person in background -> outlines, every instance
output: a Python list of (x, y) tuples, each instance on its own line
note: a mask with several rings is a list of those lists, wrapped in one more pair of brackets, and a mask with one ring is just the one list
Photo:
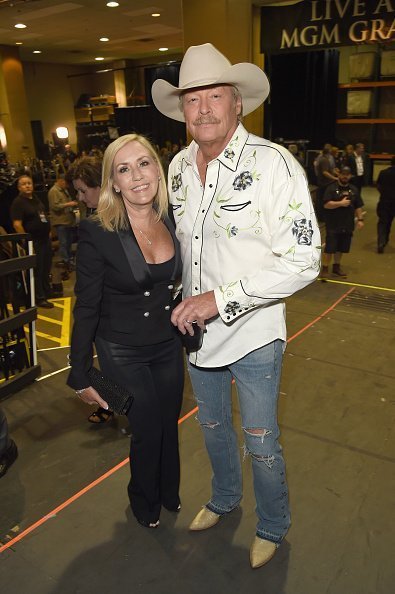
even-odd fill
[(0, 406), (0, 478), (4, 476), (12, 464), (14, 463), (18, 456), (18, 450), (15, 441), (9, 437), (9, 433), (7, 419), (4, 412)]
[(93, 364), (93, 342), (96, 348), (101, 371), (107, 379), (126, 388), (134, 397), (128, 416), (131, 432), (130, 459), (131, 477), (128, 489), (131, 508), (138, 522), (145, 527), (154, 528), (158, 526), (162, 506), (176, 513), (180, 508), (179, 488), (180, 474), (178, 442), (178, 420), (182, 402), (184, 366), (181, 342), (170, 321), (174, 286), (181, 273), (180, 251), (173, 224), (168, 216), (168, 200), (165, 180), (159, 157), (148, 140), (135, 133), (117, 138), (106, 150), (103, 162), (103, 177), (97, 213), (81, 222), (77, 254), (74, 321), (70, 355), (71, 369), (67, 382), (85, 402), (107, 409), (108, 405), (90, 384), (89, 371)]
[(292, 143), (288, 145), (288, 149), (289, 151), (299, 163), (303, 168), (304, 166), (304, 164), (303, 159), (299, 151), (299, 148), (297, 144), (296, 143)]
[(65, 175), (61, 174), (50, 189), (48, 195), (49, 208), (51, 225), (56, 231), (60, 246), (60, 254), (63, 264), (68, 271), (72, 270), (73, 264), (72, 246), (75, 221), (75, 217), (73, 209), (78, 206), (77, 200), (72, 200), (68, 191)]
[(347, 162), (349, 158), (354, 152), (354, 146), (351, 144), (347, 144), (344, 149), (342, 154), (341, 161), (341, 166), (348, 166), (347, 163)]
[(376, 210), (378, 218), (377, 229), (377, 250), (380, 254), (384, 252), (384, 249), (389, 240), (393, 220), (395, 216), (395, 156), (393, 156), (391, 160), (391, 166), (380, 172), (377, 181), (377, 187), (380, 193), (379, 199)]
[(53, 308), (54, 304), (47, 300), (51, 297), (50, 275), (52, 258), (52, 250), (50, 236), (50, 224), (47, 218), (43, 204), (34, 194), (33, 179), (27, 175), (21, 175), (17, 181), (17, 186), (19, 194), (14, 200), (11, 205), (10, 213), (14, 228), (17, 233), (29, 233), (32, 238), (34, 250), (36, 256), (35, 277), (35, 284), (36, 302), (37, 306), (45, 308)]
[[(67, 181), (73, 185), (77, 199), (86, 206), (86, 216), (89, 217), (96, 213), (100, 195), (102, 170), (102, 161), (91, 157), (84, 157), (74, 162), (67, 174)], [(94, 424), (102, 424), (111, 420), (114, 415), (112, 411), (99, 406), (96, 410), (89, 415), (88, 421)]]
[(323, 205), (323, 198), (327, 187), (333, 182), (337, 180), (338, 171), (335, 160), (332, 154), (332, 145), (326, 142), (320, 154), (314, 162), (314, 167), (316, 175), (318, 188), (317, 195), (317, 202), (316, 206), (318, 219), (321, 221), (325, 221), (325, 211)]
[(362, 188), (367, 183), (369, 174), (369, 158), (365, 151), (365, 147), (363, 143), (356, 143), (354, 152), (349, 155), (346, 161), (345, 165), (349, 167), (352, 175), (351, 182), (358, 190), (361, 194)]
[(339, 173), (338, 180), (328, 186), (325, 192), (323, 200), (325, 209), (327, 214), (325, 218), (326, 234), (325, 246), (322, 261), (322, 265), (321, 278), (325, 280), (329, 275), (329, 266), (333, 255), (334, 261), (332, 272), (335, 276), (344, 277), (348, 277), (341, 267), (341, 260), (344, 253), (349, 253), (355, 224), (354, 218), (357, 218), (357, 228), (360, 229), (364, 226), (362, 210), (363, 202), (358, 189), (349, 183), (352, 176), (350, 167), (342, 167)]
[(272, 558), (288, 530), (290, 521), (284, 459), (279, 439), (277, 408), (282, 360), (286, 339), (286, 331), (283, 299), (312, 282), (319, 274), (321, 241), (304, 171), (288, 150), (267, 140), (248, 133), (240, 121), (242, 115), (253, 112), (269, 94), (269, 83), (265, 74), (257, 65), (246, 63), (233, 65), (211, 43), (188, 48), (182, 61), (178, 88), (159, 78), (152, 86), (153, 101), (159, 111), (170, 118), (185, 122), (193, 140), (187, 148), (177, 154), (170, 165), (168, 186), (182, 252), (184, 300), (173, 311), (172, 320), (181, 333), (190, 333), (195, 320), (204, 331), (202, 348), (189, 356), (189, 371), (195, 396), (199, 406), (198, 416), (213, 470), (212, 495), (190, 525), (192, 531), (209, 529), (239, 505), (242, 495), (242, 477), (239, 445), (232, 423), (232, 377), (235, 381), (239, 399), (246, 454), (251, 455), (258, 520), (255, 537), (250, 550), (250, 562), (253, 569), (262, 566)]
[(64, 148), (64, 151), (62, 155), (63, 164), (66, 170), (70, 167), (77, 157), (76, 153), (72, 150), (70, 144), (66, 144)]

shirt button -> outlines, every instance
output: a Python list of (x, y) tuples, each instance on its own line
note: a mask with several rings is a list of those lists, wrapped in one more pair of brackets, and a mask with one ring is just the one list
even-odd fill
[(149, 291), (145, 291), (144, 293), (144, 297), (145, 295), (146, 297), (150, 296), (150, 292)]
[(173, 284), (169, 284), (171, 285), (168, 285), (168, 289), (171, 289), (169, 290), (173, 289)]
[(199, 237), (197, 236), (195, 236), (195, 239), (199, 239)]
[(194, 262), (194, 265), (198, 265), (198, 262)]
[(144, 317), (149, 317), (150, 313), (149, 312), (145, 312), (144, 315)]
[(165, 308), (165, 310), (170, 310), (170, 305), (166, 305)]
[(209, 188), (212, 188), (214, 186), (211, 184), (209, 184)]
[(198, 291), (198, 287), (195, 287), (195, 290)]

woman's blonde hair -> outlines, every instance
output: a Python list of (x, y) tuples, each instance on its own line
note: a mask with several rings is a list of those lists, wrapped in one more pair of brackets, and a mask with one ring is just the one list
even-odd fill
[(129, 143), (135, 141), (144, 147), (155, 162), (159, 171), (159, 179), (158, 190), (154, 200), (154, 208), (157, 214), (157, 220), (163, 219), (168, 210), (168, 199), (166, 181), (164, 171), (157, 153), (155, 149), (148, 139), (141, 135), (133, 133), (121, 136), (110, 144), (105, 151), (103, 159), (102, 170), (102, 181), (99, 201), (97, 211), (97, 217), (104, 228), (110, 231), (115, 231), (129, 228), (129, 223), (126, 210), (120, 193), (115, 192), (113, 185), (114, 181), (114, 159), (119, 150)]

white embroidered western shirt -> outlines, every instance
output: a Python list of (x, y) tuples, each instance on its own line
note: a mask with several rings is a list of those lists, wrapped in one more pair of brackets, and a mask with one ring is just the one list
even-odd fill
[(278, 338), (286, 341), (285, 310), (283, 299), (311, 283), (319, 274), (321, 241), (304, 170), (286, 149), (267, 140), (250, 134), (240, 123), (230, 142), (221, 154), (207, 165), (206, 184), (202, 186), (196, 163), (198, 147), (195, 141), (175, 156), (169, 167), (169, 193), (181, 246), (183, 265), (183, 296), (196, 295), (213, 290), (220, 315), (208, 322), (201, 349), (189, 357), (193, 364), (204, 367), (220, 367), (231, 363)]

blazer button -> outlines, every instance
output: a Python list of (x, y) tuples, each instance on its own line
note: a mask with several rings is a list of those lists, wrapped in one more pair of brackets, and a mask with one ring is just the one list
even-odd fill
[(149, 291), (145, 291), (144, 293), (144, 297), (145, 295), (146, 297), (150, 296), (150, 292)]
[(145, 312), (144, 315), (144, 317), (149, 317), (150, 313), (149, 312)]
[(170, 310), (170, 305), (166, 305), (165, 308), (165, 310)]

